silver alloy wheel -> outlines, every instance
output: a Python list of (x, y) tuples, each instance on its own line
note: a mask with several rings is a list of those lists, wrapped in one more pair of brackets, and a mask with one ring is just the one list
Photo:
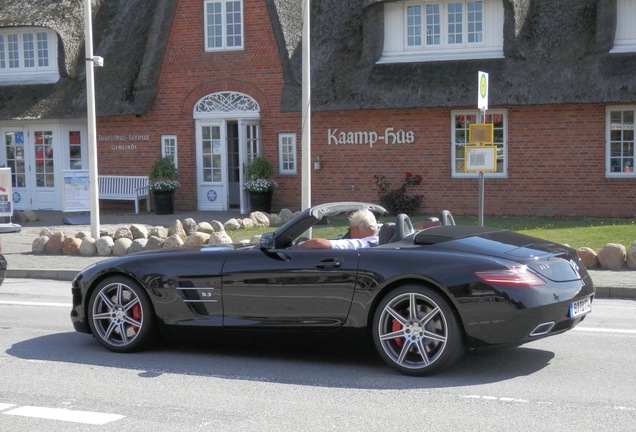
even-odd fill
[(408, 369), (422, 369), (436, 362), (445, 350), (449, 336), (447, 320), (440, 306), (429, 297), (419, 293), (408, 292), (396, 296), (390, 300), (382, 310), (377, 325), (378, 338), (382, 349), (389, 359), (398, 366)]
[(111, 346), (125, 347), (133, 343), (141, 332), (144, 320), (144, 309), (141, 301), (133, 289), (124, 283), (114, 282), (100, 288), (92, 305), (92, 323), (98, 337)]

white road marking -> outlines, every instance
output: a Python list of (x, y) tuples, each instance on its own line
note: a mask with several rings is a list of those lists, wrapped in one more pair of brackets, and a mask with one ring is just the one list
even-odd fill
[(63, 409), (29, 406), (23, 406), (1, 413), (4, 415), (11, 415), (35, 418), (70, 422), (97, 425), (104, 425), (111, 422), (119, 420), (125, 417), (121, 415), (93, 412)]
[(636, 330), (626, 329), (622, 329), (600, 328), (580, 327), (576, 326), (573, 330), (582, 331), (592, 332), (611, 333), (619, 333), (632, 334), (636, 334)]
[(33, 306), (54, 307), (58, 307), (71, 308), (73, 304), (67, 303), (43, 302), (37, 302), (15, 301), (4, 301), (0, 300), (0, 305), (17, 306)]
[(471, 399), (477, 399), (497, 401), (508, 402), (529, 403), (529, 401), (524, 399), (520, 399), (507, 397), (500, 397), (480, 395), (464, 395), (460, 397)]
[(0, 403), (0, 411), (2, 411), (15, 406), (15, 405), (12, 404)]

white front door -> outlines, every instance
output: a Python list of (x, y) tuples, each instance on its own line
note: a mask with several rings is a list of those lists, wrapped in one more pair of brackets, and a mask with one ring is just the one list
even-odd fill
[(2, 157), (11, 170), (14, 210), (59, 209), (60, 205), (59, 193), (57, 188), (58, 174), (55, 167), (58, 162), (55, 158), (59, 150), (58, 127), (54, 125), (35, 126), (29, 127), (6, 127), (2, 129)]
[(228, 198), (226, 129), (224, 120), (210, 122), (198, 121), (196, 127), (197, 178), (197, 190), (198, 210), (207, 211), (223, 211), (228, 210), (229, 206)]

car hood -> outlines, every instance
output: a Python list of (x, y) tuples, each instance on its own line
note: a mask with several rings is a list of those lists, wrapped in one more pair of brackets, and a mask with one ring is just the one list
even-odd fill
[(436, 248), (458, 252), (496, 257), (514, 261), (527, 266), (548, 279), (555, 281), (564, 281), (582, 279), (586, 272), (575, 250), (567, 246), (499, 228), (464, 226), (442, 226), (428, 229), (418, 233), (413, 237), (416, 245), (430, 245)]

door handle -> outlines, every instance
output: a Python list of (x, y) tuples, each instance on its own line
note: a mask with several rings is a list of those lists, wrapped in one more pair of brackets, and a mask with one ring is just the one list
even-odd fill
[(341, 267), (342, 263), (341, 264), (340, 258), (335, 258), (333, 259), (328, 259), (317, 263), (315, 267), (318, 269), (326, 269), (337, 268)]

